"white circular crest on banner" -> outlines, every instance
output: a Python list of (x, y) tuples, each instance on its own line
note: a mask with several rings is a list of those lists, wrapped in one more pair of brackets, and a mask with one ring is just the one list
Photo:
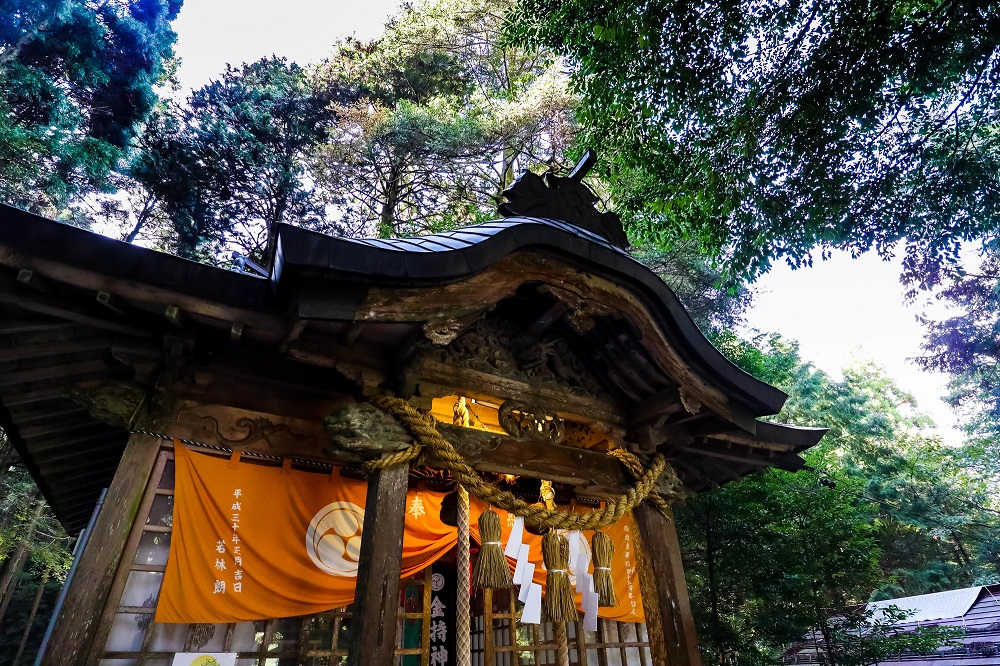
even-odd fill
[(351, 502), (338, 501), (329, 504), (318, 511), (311, 521), (307, 530), (305, 542), (306, 551), (317, 568), (331, 575), (346, 577), (357, 577), (364, 512), (362, 508)]
[(439, 573), (433, 573), (431, 581), (431, 589), (436, 592), (440, 591), (444, 588), (445, 584), (445, 579), (443, 575)]

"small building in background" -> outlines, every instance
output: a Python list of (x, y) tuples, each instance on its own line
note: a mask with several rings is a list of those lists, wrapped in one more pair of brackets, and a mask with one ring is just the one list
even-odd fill
[[(954, 590), (873, 602), (867, 605), (868, 610), (884, 609), (894, 606), (911, 614), (898, 625), (900, 631), (911, 631), (924, 627), (955, 627), (963, 632), (956, 640), (929, 655), (904, 654), (887, 661), (880, 662), (880, 666), (1000, 666), (1000, 582)], [(823, 639), (819, 631), (813, 631), (803, 642), (788, 648), (780, 660), (785, 664), (814, 664), (823, 662)]]

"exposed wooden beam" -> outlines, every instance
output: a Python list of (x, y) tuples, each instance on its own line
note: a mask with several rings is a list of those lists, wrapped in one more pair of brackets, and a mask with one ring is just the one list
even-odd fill
[(64, 354), (87, 352), (109, 349), (111, 342), (110, 338), (75, 338), (66, 340), (22, 345), (0, 349), (0, 363), (10, 362)]
[(74, 402), (66, 400), (64, 404), (42, 408), (18, 409), (10, 409), (12, 419), (20, 428), (34, 423), (38, 421), (48, 421), (48, 420), (87, 414), (86, 408)]
[(18, 424), (21, 437), (26, 440), (36, 440), (55, 435), (64, 435), (68, 433), (75, 435), (85, 434), (90, 431), (97, 430), (107, 431), (108, 427), (105, 423), (93, 420), (88, 413), (84, 413), (83, 418), (52, 418), (48, 422), (35, 426), (26, 426)]
[(41, 332), (49, 332), (64, 329), (70, 329), (76, 325), (72, 322), (53, 320), (9, 320), (0, 322), (0, 335), (14, 335), (26, 333)]
[[(606, 497), (625, 492), (631, 483), (618, 462), (606, 454), (585, 449), (535, 441), (521, 440), (484, 431), (438, 423), (439, 431), (476, 470), (548, 480), (573, 486), (581, 496)], [(424, 460), (430, 467), (441, 466), (441, 462), (429, 453)]]
[(82, 308), (68, 299), (61, 298), (51, 294), (34, 293), (28, 294), (22, 293), (16, 280), (0, 274), (0, 302), (14, 305), (26, 310), (59, 318), (65, 320), (88, 325), (103, 329), (140, 337), (151, 337), (151, 332), (126, 324), (110, 320), (87, 312)]
[(66, 395), (62, 391), (61, 387), (55, 386), (41, 388), (24, 391), (16, 391), (4, 392), (2, 398), (3, 404), (7, 407), (21, 406), (29, 404), (34, 404), (45, 401), (60, 399), (65, 399)]
[(99, 359), (65, 364), (60, 364), (27, 370), (11, 371), (0, 373), (0, 387), (6, 387), (35, 382), (58, 380), (60, 384), (68, 384), (78, 381), (80, 377), (98, 374), (110, 374), (113, 369), (105, 360)]
[(698, 444), (675, 446), (674, 450), (761, 467), (775, 467), (792, 471), (801, 470), (805, 465), (805, 461), (793, 454), (774, 454), (774, 452), (759, 452), (747, 447), (732, 444), (728, 445), (708, 442)]
[(550, 307), (531, 324), (525, 332), (529, 337), (538, 338), (550, 327), (554, 324), (570, 309), (567, 304), (558, 300)]
[(78, 454), (81, 447), (88, 447), (97, 442), (102, 442), (111, 437), (120, 436), (120, 431), (116, 431), (105, 425), (105, 431), (71, 437), (47, 438), (27, 443), (28, 449), (36, 460), (49, 462), (68, 458)]
[(105, 291), (98, 291), (96, 297), (97, 302), (108, 309), (117, 314), (122, 316), (126, 316), (123, 302), (114, 295)]
[(478, 399), (488, 400), (492, 399), (515, 400), (544, 408), (573, 420), (587, 423), (597, 421), (613, 426), (623, 426), (627, 424), (625, 409), (619, 405), (587, 396), (572, 395), (568, 391), (536, 386), (527, 382), (464, 368), (459, 368), (435, 361), (423, 361), (415, 370), (422, 383), (435, 384), (452, 388), (452, 392)]
[(376, 471), (369, 477), (358, 571), (347, 665), (352, 666), (395, 663), (395, 651), (403, 534), (409, 468), (404, 464)]

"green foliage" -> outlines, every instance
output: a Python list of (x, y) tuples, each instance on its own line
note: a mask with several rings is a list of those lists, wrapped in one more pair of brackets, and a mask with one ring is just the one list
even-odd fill
[(304, 178), (306, 157), (313, 144), (323, 136), (335, 117), (330, 105), (336, 98), (332, 88), (317, 94), (306, 71), (280, 58), (267, 58), (238, 69), (228, 67), (221, 78), (192, 93), (185, 105), (162, 106), (147, 122), (141, 142), (128, 167), (128, 174), (158, 200), (174, 231), (174, 251), (190, 258), (210, 256), (229, 244), (239, 246), (245, 254), (260, 260), (266, 249), (267, 234), (278, 222), (294, 222), (308, 226), (318, 224), (325, 214)]
[(356, 86), (359, 98), (338, 108), (338, 119), (326, 142), (316, 145), (314, 170), (328, 203), (340, 213), (340, 223), (351, 233), (387, 236), (411, 234), (476, 223), (493, 216), (504, 189), (520, 171), (544, 164), (555, 165), (573, 136), (572, 99), (552, 59), (537, 49), (523, 49), (504, 44), (500, 39), (504, 11), (511, 3), (458, 3), (453, 0), (428, 0), (408, 7), (388, 25), (384, 37), (366, 44), (347, 39), (319, 69), (320, 80), (333, 87)]
[[(0, 619), (0, 664), (9, 664), (18, 647), (28, 620), (33, 619), (32, 630), (22, 664), (29, 659), (40, 642), (57, 596), (71, 564), (70, 540), (42, 499), (38, 498), (38, 490), (26, 469), (18, 461), (4, 435), (0, 430), (0, 608), (9, 598), (9, 605)], [(35, 594), (42, 583), (46, 586), (36, 617), (29, 618)]]
[(685, 309), (702, 331), (712, 334), (717, 331), (727, 331), (742, 323), (742, 315), (752, 300), (752, 292), (743, 282), (727, 279), (721, 267), (704, 256), (693, 243), (680, 243), (669, 250), (642, 248), (633, 248), (632, 257), (654, 271), (680, 299)]
[(603, 150), (602, 174), (635, 242), (669, 247), (683, 238), (695, 240), (714, 256), (724, 256), (733, 274), (757, 276), (776, 258), (798, 265), (812, 261), (812, 250), (839, 247), (858, 253), (873, 248), (886, 255), (901, 238), (909, 243), (907, 270), (916, 277), (921, 264), (947, 262), (955, 258), (958, 241), (994, 232), (1000, 219), (995, 177), (1000, 161), (997, 142), (1000, 12), (993, 1), (935, 4), (856, 0), (777, 3), (755, 0), (710, 5), (663, 1), (521, 0), (509, 32), (524, 43), (548, 47), (567, 57), (581, 102), (584, 141)]
[[(842, 379), (833, 378), (801, 359), (797, 345), (776, 335), (760, 336), (748, 343), (730, 332), (719, 332), (712, 339), (742, 369), (785, 390), (790, 396), (777, 421), (831, 428), (821, 444), (804, 455), (813, 470), (791, 473), (774, 470), (748, 477), (700, 495), (678, 509), (678, 523), (696, 617), (710, 663), (767, 664), (779, 650), (816, 628), (833, 642), (831, 663), (860, 665), (886, 651), (919, 648), (945, 637), (915, 635), (895, 637), (880, 620), (854, 613), (853, 607), (866, 601), (945, 590), (993, 580), (997, 572), (997, 512), (988, 485), (967, 463), (971, 452), (944, 446), (926, 431), (930, 421), (916, 409), (913, 399), (870, 360), (844, 369)], [(857, 629), (864, 623), (864, 641), (855, 645), (837, 633)]]
[(150, 111), (157, 99), (154, 87), (163, 71), (163, 62), (170, 57), (175, 36), (168, 23), (175, 18), (182, 4), (177, 0), (136, 0), (126, 3), (92, 3), (73, 0), (2, 0), (0, 10), (0, 198), (13, 204), (52, 215), (64, 213), (71, 195), (101, 183), (134, 132), (135, 125)]

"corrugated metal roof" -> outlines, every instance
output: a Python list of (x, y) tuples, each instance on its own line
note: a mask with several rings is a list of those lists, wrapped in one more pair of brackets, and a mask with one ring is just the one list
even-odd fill
[(959, 618), (965, 615), (976, 601), (986, 586), (975, 586), (967, 588), (868, 603), (868, 608), (878, 609), (895, 606), (903, 610), (913, 611), (912, 615), (906, 618), (906, 623), (955, 618)]

